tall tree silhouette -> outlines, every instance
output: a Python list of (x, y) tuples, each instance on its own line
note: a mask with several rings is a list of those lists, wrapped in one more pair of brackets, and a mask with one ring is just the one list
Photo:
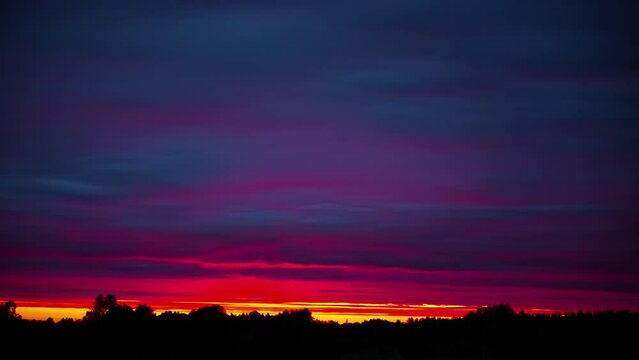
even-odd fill
[(94, 303), (91, 308), (91, 310), (86, 313), (85, 320), (99, 320), (105, 317), (108, 312), (112, 311), (117, 308), (117, 300), (115, 296), (110, 294), (106, 296), (99, 294), (96, 298)]

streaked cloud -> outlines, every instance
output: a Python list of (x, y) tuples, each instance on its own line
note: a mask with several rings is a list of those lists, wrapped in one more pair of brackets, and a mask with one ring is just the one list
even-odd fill
[(0, 17), (2, 59), (0, 164), (0, 297), (37, 300), (90, 297), (105, 291), (167, 303), (174, 301), (242, 303), (334, 303), (459, 304), (465, 306), (508, 301), (517, 307), (558, 309), (628, 307), (639, 300), (636, 205), (639, 200), (638, 125), (639, 60), (632, 44), (634, 4), (585, 1), (573, 5), (542, 1), (429, 2), (385, 1), (257, 2), (158, 1), (118, 2), (106, 1), (50, 3), (22, 1), (4, 5)]

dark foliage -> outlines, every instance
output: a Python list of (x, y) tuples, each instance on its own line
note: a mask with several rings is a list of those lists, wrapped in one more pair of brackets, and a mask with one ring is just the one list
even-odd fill
[[(21, 320), (15, 312), (15, 304), (6, 302), (0, 327), (0, 340), (21, 352), (19, 358), (78, 359), (262, 359), (267, 358), (290, 359), (599, 359), (603, 358), (626, 359), (639, 358), (639, 349), (636, 344), (636, 330), (639, 323), (639, 313), (620, 311), (542, 315), (515, 313), (509, 305), (502, 304), (478, 309), (459, 319), (414, 319), (405, 323), (374, 320), (351, 324), (314, 321), (309, 310), (287, 311), (274, 316), (253, 312), (242, 315), (228, 315), (221, 306), (208, 306), (186, 314), (166, 312), (156, 316), (148, 306), (140, 305), (134, 310), (128, 306), (118, 304), (113, 296), (99, 296), (82, 322), (65, 319), (57, 322)], [(14, 315), (5, 316), (6, 310)]]
[(15, 302), (11, 301), (9, 301), (2, 304), (0, 304), (0, 322), (5, 322), (14, 321), (20, 319), (20, 314), (19, 316), (16, 312), (16, 306)]

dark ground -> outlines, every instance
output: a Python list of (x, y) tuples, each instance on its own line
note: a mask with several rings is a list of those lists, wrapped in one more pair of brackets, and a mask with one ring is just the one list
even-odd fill
[(515, 314), (507, 304), (480, 309), (459, 320), (423, 319), (400, 323), (375, 320), (353, 324), (343, 324), (313, 321), (309, 310), (285, 312), (275, 316), (267, 316), (254, 313), (238, 316), (226, 315), (223, 308), (216, 306), (199, 309), (188, 315), (171, 313), (154, 316), (148, 307), (134, 309), (114, 304), (97, 307), (82, 321), (28, 321), (4, 314), (0, 326), (0, 343), (5, 354), (16, 352), (18, 358), (67, 359), (313, 359), (639, 359), (639, 313), (615, 312), (544, 315)]

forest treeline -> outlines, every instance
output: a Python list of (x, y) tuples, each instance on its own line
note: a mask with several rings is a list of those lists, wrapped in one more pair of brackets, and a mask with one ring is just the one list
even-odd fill
[(50, 319), (43, 321), (21, 319), (15, 303), (10, 301), (0, 305), (0, 338), (5, 355), (17, 352), (20, 358), (40, 357), (50, 359), (218, 359), (454, 359), (639, 359), (639, 345), (636, 340), (639, 327), (639, 313), (626, 311), (586, 312), (546, 314), (516, 313), (507, 303), (480, 308), (458, 319), (438, 319), (432, 318), (410, 319), (406, 322), (392, 322), (380, 320), (341, 324), (314, 320), (308, 309), (285, 311), (276, 315), (267, 315), (256, 312), (239, 315), (227, 314), (223, 306), (213, 305), (194, 310), (189, 313), (164, 312), (158, 315), (147, 305), (140, 305), (135, 308), (119, 303), (114, 295), (99, 295), (82, 320), (65, 319), (55, 322)]

